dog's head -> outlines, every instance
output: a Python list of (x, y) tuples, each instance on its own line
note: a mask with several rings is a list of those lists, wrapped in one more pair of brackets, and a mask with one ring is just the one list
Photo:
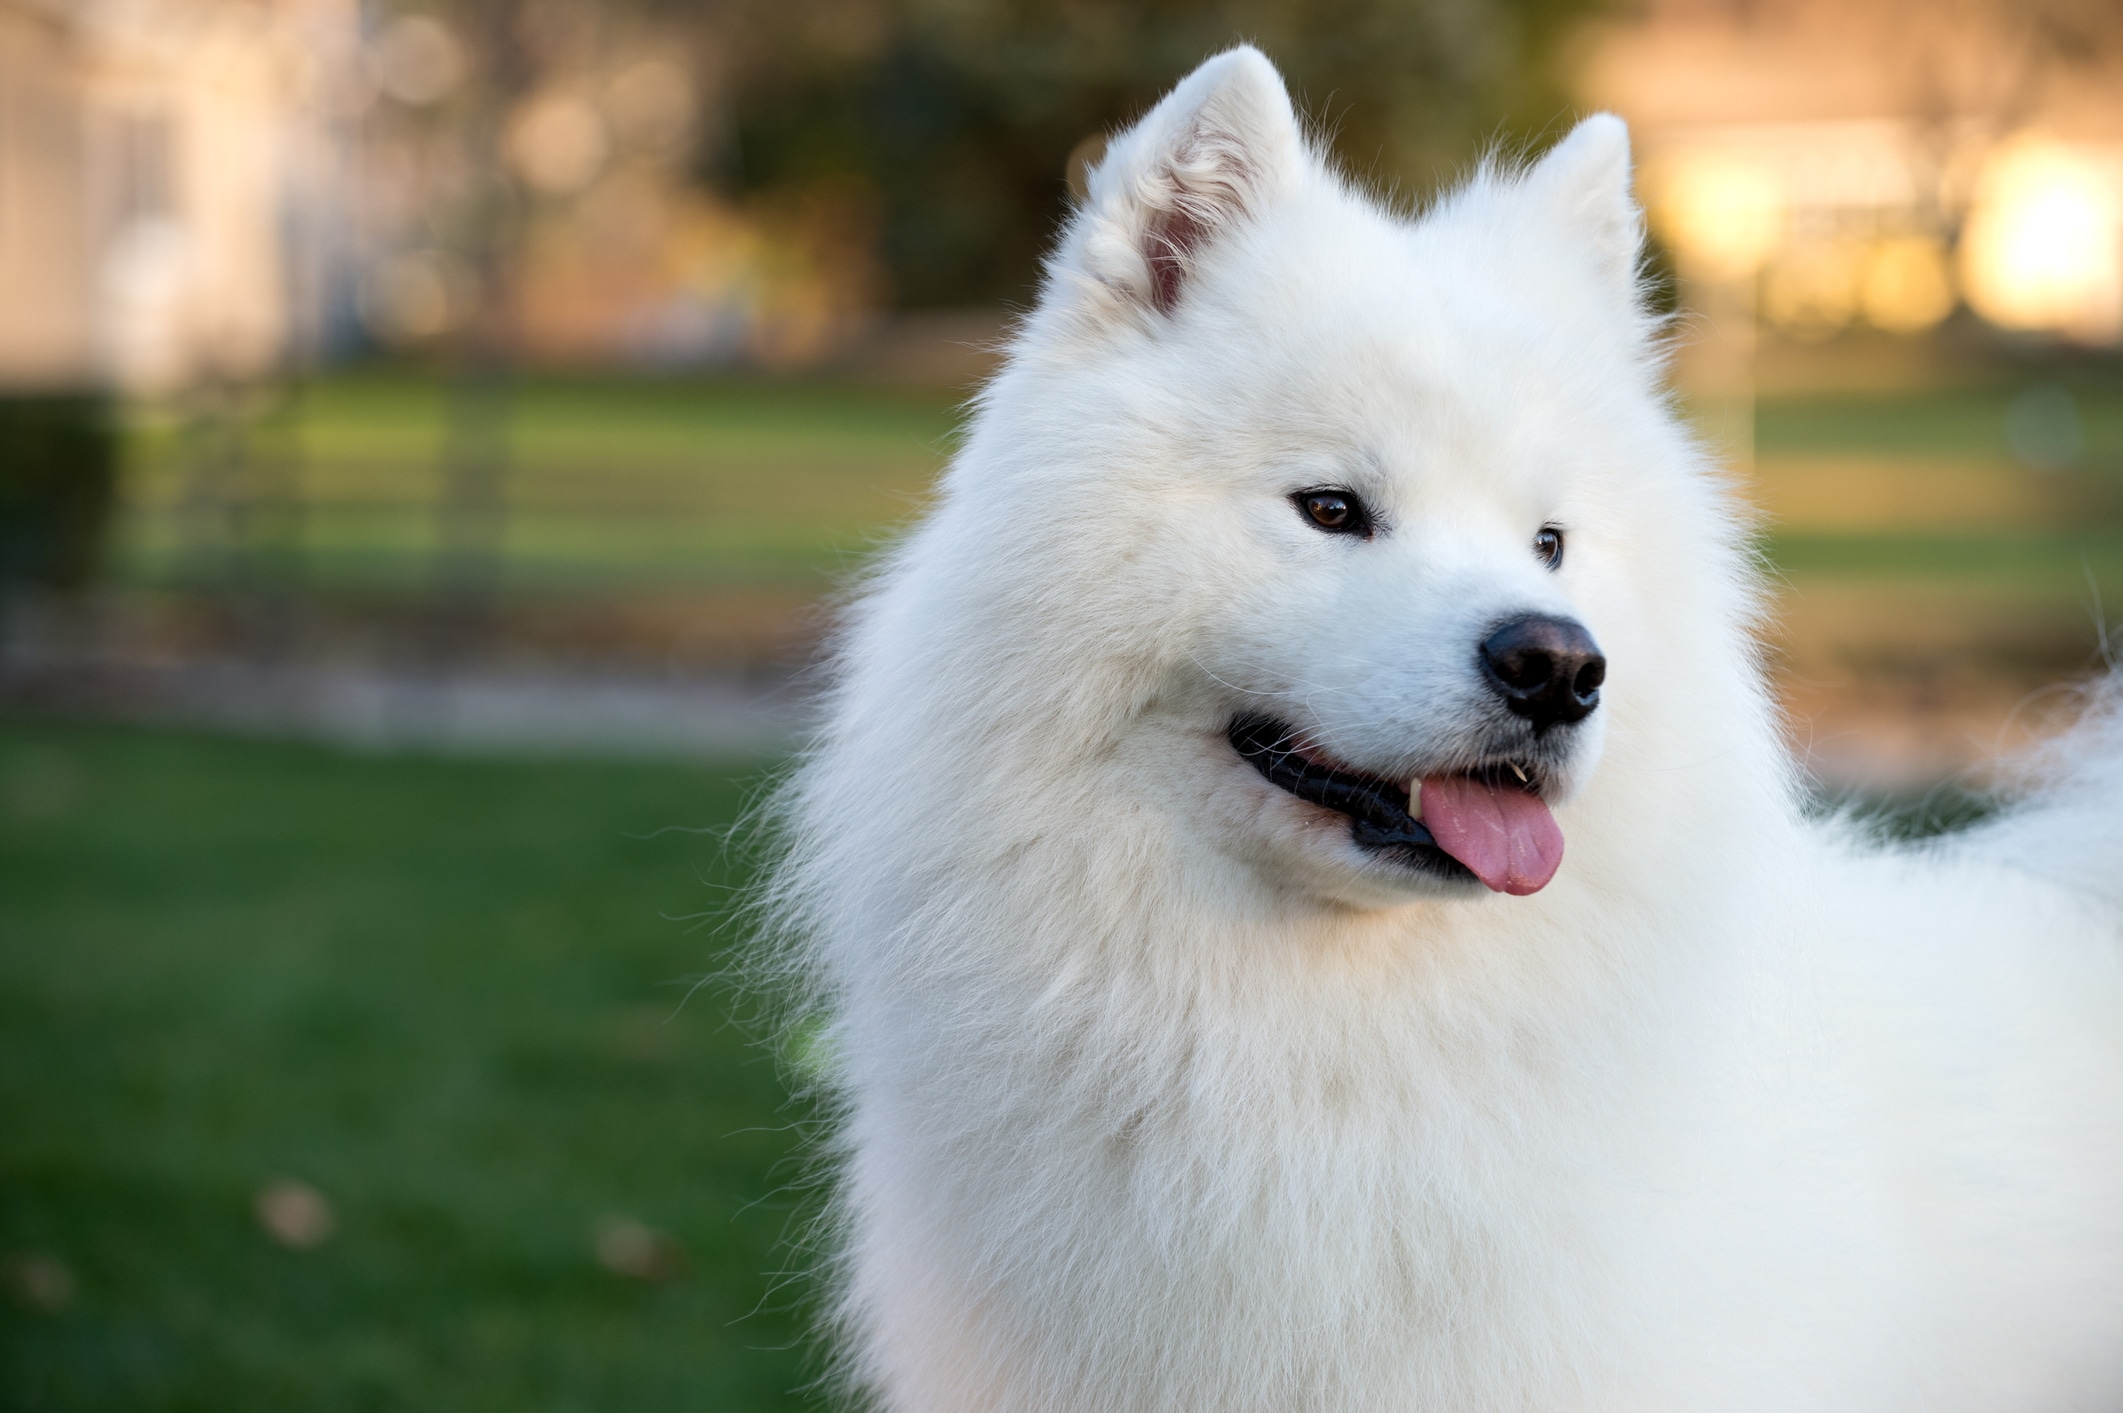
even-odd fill
[(947, 500), (984, 502), (1013, 568), (1082, 651), (1142, 663), (1135, 702), (1145, 726), (1122, 759), (1208, 820), (1232, 851), (1317, 891), (1352, 901), (1539, 891), (1558, 870), (1572, 809), (1617, 750), (1678, 781), (1756, 701), (1742, 627), (1749, 593), (1726, 500), (1664, 405), (1655, 322), (1642, 307), (1627, 131), (1613, 116), (1588, 118), (1530, 168), (1488, 168), (1418, 218), (1398, 216), (1347, 187), (1308, 146), (1279, 77), (1258, 51), (1241, 48), (1212, 59), (1110, 147), (1052, 263), (1044, 298), (985, 406)]

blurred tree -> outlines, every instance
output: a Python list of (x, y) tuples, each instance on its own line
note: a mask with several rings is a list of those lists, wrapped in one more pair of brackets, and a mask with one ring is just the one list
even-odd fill
[[(1243, 39), (1263, 46), (1351, 174), (1416, 197), (1458, 172), (1481, 144), (1535, 139), (1569, 114), (1559, 62), (1577, 23), (1615, 0), (379, 0), (378, 13), (442, 15), (468, 43), (468, 78), (450, 102), (427, 109), (488, 153), (494, 144), (477, 133), (600, 28), (648, 23), (695, 72), (708, 102), (693, 135), (702, 180), (760, 213), (826, 212), (841, 230), (872, 229), (891, 279), (891, 302), (910, 307), (1027, 299), (1067, 195), (1065, 168), (1079, 145), (1126, 124), (1201, 59)], [(487, 201), (459, 203), (483, 229), (510, 225)], [(502, 165), (485, 155), (464, 162), (465, 172), (499, 174)]]
[(1604, 6), (1599, 0), (922, 0), (732, 0), (711, 22), (725, 59), (730, 121), (703, 154), (709, 179), (739, 192), (760, 194), (855, 178), (870, 190), (897, 304), (916, 307), (1027, 298), (1066, 196), (1064, 166), (1080, 142), (1123, 125), (1202, 58), (1244, 38), (1259, 44), (1277, 63), (1349, 172), (1418, 197), (1450, 177), (1485, 140), (1520, 141), (1550, 130), (1568, 113), (1556, 62), (1578, 19)]

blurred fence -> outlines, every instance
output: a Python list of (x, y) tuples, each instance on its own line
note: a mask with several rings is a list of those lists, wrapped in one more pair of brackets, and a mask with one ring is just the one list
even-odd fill
[(0, 700), (37, 708), (171, 719), (388, 745), (581, 747), (711, 754), (785, 742), (793, 728), (784, 684), (813, 654), (824, 620), (819, 603), (916, 505), (947, 454), (955, 394), (930, 388), (829, 383), (439, 375), (401, 369), (274, 385), (220, 385), (124, 411), (104, 445), (113, 493), (98, 508), (94, 578), (19, 578), (0, 597)]
[[(958, 322), (879, 341), (897, 382), (854, 368), (832, 378), (588, 376), (387, 366), (295, 381), (206, 383), (157, 400), (50, 399), (0, 426), (12, 445), (56, 454), (74, 469), (53, 481), (20, 474), (37, 456), (11, 456), (10, 507), (46, 495), (45, 509), (10, 513), (7, 561), (18, 587), (0, 648), (0, 675), (13, 698), (392, 740), (571, 739), (641, 745), (765, 739), (730, 704), (727, 683), (783, 683), (814, 653), (832, 591), (912, 514), (949, 452), (958, 399), (996, 331)], [(1900, 789), (1979, 761), (2050, 720), (2043, 688), (2098, 664), (2108, 606), (2123, 602), (2123, 364), (2101, 353), (2002, 348), (1968, 328), (1959, 355), (1889, 336), (1848, 334), (1828, 344), (1761, 343), (1747, 474), (1777, 592), (1771, 647), (1796, 740), (1825, 778)], [(697, 726), (718, 711), (730, 730)]]
[(389, 374), (316, 381), (184, 418), (150, 413), (135, 425), (113, 569), (121, 584), (197, 589), (286, 584), (322, 593), (387, 595), (622, 590), (814, 581), (881, 524), (902, 517), (941, 461), (952, 419), (948, 396), (829, 385), (537, 379), (468, 387), (438, 379)]

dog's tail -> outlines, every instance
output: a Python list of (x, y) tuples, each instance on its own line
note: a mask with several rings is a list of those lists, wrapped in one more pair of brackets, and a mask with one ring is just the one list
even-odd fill
[(2014, 788), (2012, 802), (1953, 841), (1951, 852), (2002, 862), (2123, 908), (2123, 667), (2084, 687), (2084, 709), (2073, 727), (2017, 764), (2006, 782)]

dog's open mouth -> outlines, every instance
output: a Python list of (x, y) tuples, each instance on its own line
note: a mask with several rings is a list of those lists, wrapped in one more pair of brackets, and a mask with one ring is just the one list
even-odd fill
[(1228, 732), (1231, 745), (1269, 781), (1298, 798), (1350, 817), (1353, 841), (1363, 848), (1392, 854), (1409, 867), (1445, 877), (1478, 880), (1492, 890), (1521, 896), (1538, 891), (1550, 881), (1561, 861), (1564, 839), (1540, 793), (1540, 780), (1524, 766), (1504, 762), (1477, 772), (1426, 776), (1402, 784), (1353, 769), (1300, 744), (1288, 725), (1251, 715), (1234, 721)]

